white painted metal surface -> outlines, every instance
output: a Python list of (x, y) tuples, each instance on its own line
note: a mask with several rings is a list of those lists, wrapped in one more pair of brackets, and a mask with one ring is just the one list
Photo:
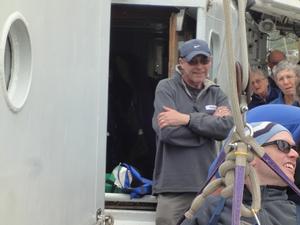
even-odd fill
[(118, 193), (105, 193), (105, 200), (108, 201), (128, 202), (135, 202), (152, 203), (156, 203), (157, 201), (156, 197), (152, 195), (146, 195), (140, 198), (132, 199), (130, 199), (130, 195), (126, 194)]
[(256, 0), (256, 2), (252, 8), (258, 11), (275, 15), (276, 14), (280, 16), (287, 16), (287, 17), (300, 20), (300, 1), (298, 0)]
[[(28, 0), (20, 1), (2, 0), (0, 10), (0, 35), (7, 19), (12, 13), (19, 11), (27, 21), (32, 48), (32, 83), (27, 100), (23, 108), (17, 113), (12, 112), (8, 107), (3, 96), (3, 87), (0, 91), (0, 116), (1, 120), (0, 133), (1, 140), (0, 155), (0, 225), (86, 225), (95, 224), (95, 216), (97, 208), (103, 208), (105, 159), (107, 89), (108, 77), (109, 30), (110, 18), (110, 0), (79, 0), (75, 1), (67, 0), (38, 0)], [(0, 53), (4, 55), (4, 49), (0, 48)]]
[[(213, 53), (214, 51), (213, 60), (213, 70), (214, 68), (213, 74), (210, 75), (213, 80), (218, 83), (225, 92), (225, 93), (229, 93), (230, 88), (232, 84), (229, 84), (227, 74), (227, 67), (226, 58), (227, 52), (225, 46), (225, 30), (224, 17), (223, 4), (222, 0), (213, 1), (207, 13), (205, 27), (205, 40), (207, 40), (210, 45), (213, 44)], [(237, 31), (238, 29), (237, 12), (232, 4), (233, 31)], [(240, 43), (237, 34), (234, 41), (236, 51), (235, 53), (238, 57), (239, 51), (239, 47)]]
[(112, 0), (110, 1), (114, 4), (128, 4), (147, 5), (168, 6), (177, 7), (203, 7), (205, 4), (207, 0), (170, 0), (166, 1), (156, 0)]

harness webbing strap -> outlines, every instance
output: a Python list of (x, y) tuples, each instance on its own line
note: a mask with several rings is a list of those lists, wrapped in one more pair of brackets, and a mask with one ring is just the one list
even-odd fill
[(221, 198), (218, 204), (218, 205), (215, 210), (213, 214), (208, 223), (208, 225), (217, 225), (222, 211), (224, 207), (226, 200), (226, 198), (222, 197)]
[(236, 166), (235, 171), (234, 193), (233, 197), (232, 216), (232, 220), (233, 224), (239, 224), (240, 222), (240, 218), (241, 206), (243, 197), (244, 185), (245, 167), (243, 166)]

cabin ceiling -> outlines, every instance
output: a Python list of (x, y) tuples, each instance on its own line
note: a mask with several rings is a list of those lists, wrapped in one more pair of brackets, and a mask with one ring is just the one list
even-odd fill
[(179, 9), (174, 7), (166, 7), (146, 6), (124, 5), (113, 5), (111, 11), (111, 25), (112, 29), (116, 28), (120, 29), (124, 28), (125, 29), (139, 29), (146, 30), (154, 32), (163, 32), (168, 29), (169, 25), (169, 19), (171, 14), (179, 12)]

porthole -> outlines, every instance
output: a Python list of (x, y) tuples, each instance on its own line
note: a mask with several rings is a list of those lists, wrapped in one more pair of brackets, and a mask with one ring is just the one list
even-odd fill
[(31, 45), (29, 33), (27, 27), (27, 23), (25, 19), (19, 12), (15, 12), (9, 16), (4, 25), (2, 32), (0, 47), (0, 73), (1, 83), (3, 94), (8, 106), (12, 111), (17, 112), (22, 109), (27, 99), (30, 88), (32, 76), (31, 72), (32, 66), (32, 62)]

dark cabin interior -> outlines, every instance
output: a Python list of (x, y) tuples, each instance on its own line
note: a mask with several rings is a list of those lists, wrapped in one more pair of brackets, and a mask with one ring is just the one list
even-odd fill
[[(168, 77), (169, 55), (169, 40), (170, 18), (172, 14), (177, 13), (179, 9), (172, 7), (156, 7), (128, 5), (112, 5), (111, 14), (110, 60), (109, 88), (107, 138), (107, 161), (106, 168), (107, 172), (111, 172), (121, 161), (132, 165), (145, 177), (151, 179), (154, 165), (155, 151), (155, 134), (152, 128), (153, 102), (156, 85), (162, 79)], [(185, 23), (186, 30), (190, 30), (189, 34), (194, 34), (195, 28), (195, 21), (187, 16)], [(186, 32), (178, 32), (178, 35), (185, 36)]]

